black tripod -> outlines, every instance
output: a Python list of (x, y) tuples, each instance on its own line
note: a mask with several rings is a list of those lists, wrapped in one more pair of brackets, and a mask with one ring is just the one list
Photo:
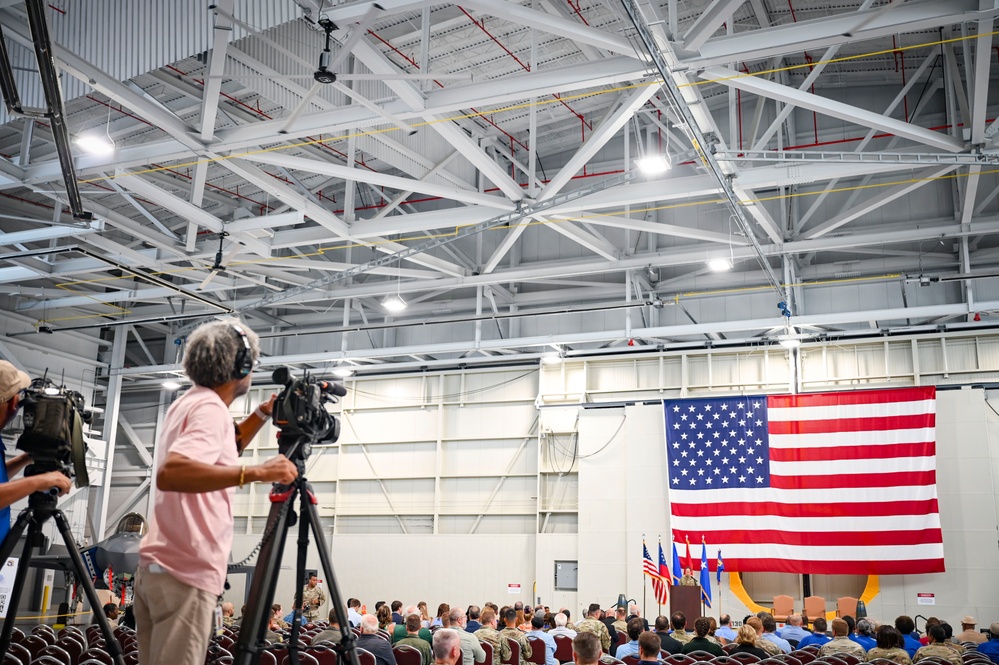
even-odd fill
[[(354, 638), (336, 580), (329, 552), (321, 532), (315, 497), (304, 473), (304, 459), (291, 452), (287, 455), (296, 463), (299, 475), (291, 485), (273, 485), (270, 495), (271, 506), (256, 568), (254, 573), (242, 628), (238, 638), (235, 665), (258, 665), (261, 651), (266, 648), (264, 638), (267, 631), (280, 568), (280, 558), (284, 550), (288, 531), (295, 524), (296, 518), (293, 507), (296, 494), (300, 500), (295, 606), (288, 649), (290, 665), (298, 665), (298, 640), (307, 553), (310, 527), (318, 549), (323, 570), (329, 583), (330, 600), (341, 627), (342, 638), (338, 648), (342, 658), (348, 658), (350, 665), (360, 665), (355, 648)], [(294, 446), (294, 450), (311, 449), (310, 445)]]
[[(88, 572), (75, 542), (66, 516), (57, 506), (57, 497), (47, 492), (35, 492), (29, 496), (28, 507), (21, 512), (0, 548), (0, 562), (4, 562), (9, 558), (26, 527), (28, 527), (28, 534), (20, 559), (9, 601), (7, 614), (0, 637), (0, 655), (8, 652), (16, 618), (16, 610), (19, 604), (34, 549), (42, 546), (44, 542), (42, 526), (50, 517), (54, 518), (70, 557), (74, 571), (86, 594), (106, 643), (106, 649), (117, 665), (125, 665), (122, 655)], [(31, 466), (27, 468), (26, 475), (33, 475)]]

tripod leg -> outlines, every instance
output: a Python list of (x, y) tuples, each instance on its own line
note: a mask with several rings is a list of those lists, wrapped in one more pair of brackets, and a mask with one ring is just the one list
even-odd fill
[(7, 614), (0, 637), (0, 653), (7, 653), (10, 645), (18, 607), (31, 556), (31, 549), (34, 545), (34, 537), (40, 526), (33, 521), (34, 511), (30, 508), (21, 512), (6, 538), (0, 551), (3, 556), (0, 560), (0, 565), (4, 565), (27, 525), (31, 523), (27, 540), (22, 552), (8, 605)]
[(297, 490), (297, 486), (293, 485), (283, 489), (283, 493), (277, 493), (277, 489), (273, 489), (271, 493), (272, 503), (264, 534), (269, 534), (259, 553), (242, 626), (237, 644), (237, 652), (235, 656), (235, 665), (257, 665), (259, 661), (259, 652), (266, 633), (276, 586), (280, 570), (280, 558), (285, 546), (288, 524), (288, 518)]
[[(298, 639), (300, 631), (300, 617), (303, 611), (304, 574), (307, 558), (309, 539), (309, 522), (308, 515), (304, 510), (300, 510), (299, 534), (297, 544), (297, 557), (295, 599), (292, 628), (289, 643), (289, 665), (299, 665), (298, 648)], [(307, 493), (300, 488), (300, 498), (303, 505), (307, 500)]]
[(106, 643), (107, 651), (117, 665), (124, 665), (122, 653), (105, 614), (102, 610), (102, 604), (91, 580), (87, 573), (87, 569), (73, 537), (69, 523), (62, 510), (55, 510), (53, 514), (57, 527), (61, 534), (70, 557), (76, 574), (85, 592)]
[(330, 601), (336, 613), (343, 637), (341, 641), (343, 653), (349, 660), (350, 665), (360, 665), (355, 646), (355, 636), (351, 630), (346, 611), (346, 606), (340, 594), (331, 560), (330, 553), (320, 527), (318, 512), (315, 506), (315, 499), (306, 480), (301, 479), (303, 483), (301, 509), (303, 522), (307, 520), (311, 526), (325, 576), (329, 583), (329, 593)]

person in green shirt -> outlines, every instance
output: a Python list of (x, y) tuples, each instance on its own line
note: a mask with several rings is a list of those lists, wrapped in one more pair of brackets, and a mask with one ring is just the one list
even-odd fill
[(419, 632), (426, 630), (429, 634), (429, 630), (422, 628), (420, 615), (414, 612), (407, 615), (404, 626), (407, 636), (394, 642), (394, 646), (408, 646), (416, 649), (421, 653), (422, 659), (422, 665), (430, 665), (433, 661), (433, 657), (431, 645), (428, 641), (419, 636)]
[[(408, 636), (408, 630), (407, 626), (408, 618), (411, 614), (421, 615), (417, 606), (409, 606), (406, 610), (406, 617), (407, 621), (396, 625), (391, 636), (393, 644), (397, 643)], [(422, 616), (421, 619), (421, 626), (419, 630), (418, 637), (424, 640), (429, 646), (432, 642), (432, 632), (427, 628), (422, 626)]]

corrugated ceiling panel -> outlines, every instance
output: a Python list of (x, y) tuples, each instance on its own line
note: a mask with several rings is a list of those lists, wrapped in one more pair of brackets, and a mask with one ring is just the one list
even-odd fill
[[(214, 16), (205, 0), (171, 0), (167, 2), (152, 0), (64, 0), (60, 10), (48, 12), (50, 35), (55, 42), (119, 80), (123, 81), (205, 51), (211, 47)], [(296, 19), (302, 12), (292, 0), (244, 0), (236, 4), (236, 15), (241, 21), (260, 29), (265, 29)], [(24, 104), (31, 106), (44, 106), (44, 100), (32, 52), (7, 41), (16, 67), (23, 66), (33, 71), (15, 70), (15, 76)], [(64, 100), (71, 100), (86, 93), (87, 85), (64, 74), (62, 83)], [(233, 33), (233, 40), (246, 36), (246, 32), (237, 26)], [(14, 11), (16, 15), (26, 24), (24, 12)], [(0, 122), (7, 121), (6, 114), (0, 111)]]

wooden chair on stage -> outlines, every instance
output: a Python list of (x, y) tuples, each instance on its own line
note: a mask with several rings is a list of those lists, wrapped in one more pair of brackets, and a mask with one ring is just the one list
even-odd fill
[(837, 617), (850, 616), (856, 618), (856, 615), (858, 599), (854, 597), (841, 597), (837, 599)]
[(806, 627), (808, 621), (814, 621), (814, 619), (820, 617), (825, 618), (826, 614), (826, 601), (824, 597), (814, 596), (807, 596), (803, 602), (803, 615), (806, 620)]
[(773, 598), (773, 607), (771, 611), (776, 621), (781, 622), (786, 622), (788, 616), (794, 613), (794, 600), (791, 596), (783, 595), (778, 595)]

